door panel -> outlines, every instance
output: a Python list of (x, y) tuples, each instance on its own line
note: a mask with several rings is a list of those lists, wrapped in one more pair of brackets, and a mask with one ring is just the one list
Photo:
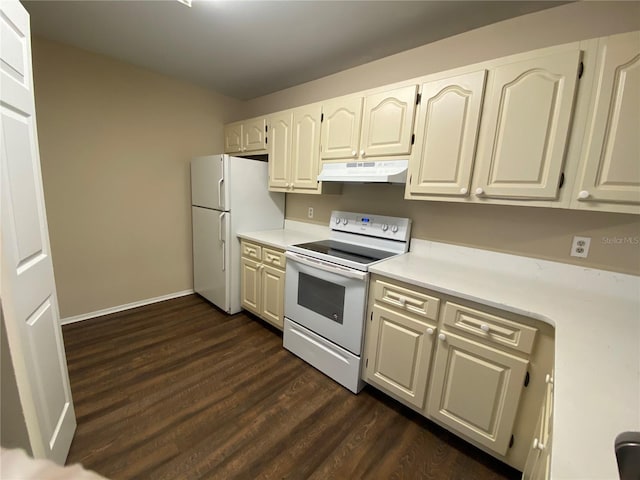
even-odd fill
[(417, 86), (414, 85), (382, 93), (366, 96), (364, 107), (360, 157), (364, 158), (382, 156), (406, 155), (410, 154), (417, 94)]
[(528, 363), (528, 361), (450, 333), (445, 333), (445, 340), (440, 340), (437, 348), (427, 409), (429, 415), (503, 456), (507, 452)]
[(355, 97), (343, 98), (327, 101), (322, 104), (323, 119), (321, 144), (322, 144), (321, 158), (325, 160), (346, 159), (353, 159), (358, 157), (359, 151), (362, 116), (363, 98), (356, 96)]
[(424, 402), (427, 384), (427, 380), (434, 343), (433, 338), (435, 326), (418, 320), (410, 316), (389, 310), (376, 305), (373, 308), (373, 315), (367, 327), (366, 378), (368, 382), (378, 385), (420, 409), (424, 408)]
[(224, 135), (225, 139), (224, 152), (227, 153), (237, 153), (242, 151), (243, 129), (241, 122), (240, 123), (232, 124), (224, 126)]
[(243, 122), (243, 151), (247, 152), (267, 149), (266, 148), (266, 118), (260, 118)]
[(0, 52), (0, 132), (0, 177), (2, 237), (2, 261), (1, 265), (2, 307), (10, 352), (31, 449), (35, 457), (46, 457), (63, 464), (66, 458), (76, 425), (61, 330), (50, 247), (37, 139), (32, 81), (30, 36), (28, 14), (18, 2), (2, 1), (0, 5), (0, 25), (2, 45)]
[(317, 179), (319, 172), (320, 124), (321, 104), (295, 109), (293, 117), (292, 166), (292, 182), (294, 189), (305, 189), (316, 190), (320, 187)]
[(270, 146), (269, 163), (268, 167), (269, 171), (269, 189), (278, 191), (288, 188), (290, 181), (292, 142), (293, 114), (290, 110), (286, 112), (274, 115), (270, 119)]
[(261, 311), (265, 319), (282, 329), (283, 325), (284, 301), (284, 279), (285, 275), (284, 271), (276, 269), (267, 265), (263, 265), (262, 270), (262, 300)]
[(242, 307), (258, 315), (261, 315), (261, 284), (262, 286), (260, 270), (261, 264), (255, 261), (245, 258), (241, 258), (241, 268), (242, 296), (241, 303)]
[(638, 134), (640, 128), (640, 32), (633, 32), (607, 38), (600, 47), (599, 54), (602, 58), (598, 68), (597, 82), (590, 122), (585, 139), (585, 168), (580, 188), (573, 194), (577, 197), (579, 191), (586, 191), (589, 195), (579, 201), (588, 203), (601, 201), (640, 204), (640, 142)]
[(580, 52), (577, 50), (555, 54), (502, 66), (491, 71), (483, 118), (478, 153), (477, 186), (485, 191), (480, 195), (491, 197), (534, 199), (556, 199), (560, 175), (563, 167), (565, 150), (572, 117)]
[(425, 194), (439, 194), (467, 196), (470, 188), (471, 178), (475, 155), (486, 72), (480, 71), (424, 84), (422, 88), (422, 95), (417, 128), (417, 136), (411, 161), (410, 182), (407, 186), (408, 193)]
[(228, 296), (227, 275), (225, 263), (224, 240), (223, 234), (225, 218), (223, 212), (196, 207), (192, 207), (193, 237), (194, 290), (226, 312), (230, 308)]

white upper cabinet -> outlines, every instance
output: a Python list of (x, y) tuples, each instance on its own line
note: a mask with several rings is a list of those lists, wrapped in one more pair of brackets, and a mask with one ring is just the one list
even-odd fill
[(414, 119), (417, 100), (417, 85), (412, 85), (407, 87), (400, 88), (376, 94), (369, 95), (365, 98), (362, 131), (360, 146), (360, 155), (362, 159), (373, 157), (384, 157), (400, 155), (409, 155), (411, 151)]
[(266, 117), (259, 117), (225, 125), (224, 130), (224, 152), (229, 154), (250, 152), (253, 153), (266, 153), (267, 144)]
[(581, 169), (573, 191), (572, 208), (640, 213), (640, 31), (603, 38), (599, 41), (595, 80), (591, 97), (587, 124), (581, 156)]
[(321, 117), (321, 104), (314, 104), (308, 106), (295, 109), (293, 113), (292, 163), (291, 183), (296, 190), (306, 189), (313, 190), (319, 190), (319, 185), (317, 179), (319, 172), (319, 164)]
[(417, 85), (408, 86), (365, 96), (353, 96), (324, 101), (322, 107), (323, 117), (321, 151), (321, 160), (356, 160), (361, 161), (369, 159), (375, 160), (403, 156), (405, 160), (411, 152), (412, 139), (417, 95)]
[(269, 132), (270, 142), (269, 163), (268, 167), (269, 175), (269, 189), (288, 189), (290, 182), (291, 156), (291, 149), (293, 122), (293, 111), (287, 111), (272, 115), (269, 119)]
[(363, 99), (362, 95), (353, 97), (340, 98), (323, 102), (322, 111), (323, 118), (322, 122), (321, 143), (322, 147), (321, 154), (321, 160), (357, 159), (359, 152)]
[(406, 188), (406, 198), (419, 198), (423, 195), (444, 195), (465, 196), (469, 193), (475, 154), (486, 74), (486, 70), (482, 70), (439, 80), (423, 83), (421, 91), (421, 102), (417, 115), (416, 142), (411, 156), (409, 172), (409, 181)]
[(479, 198), (485, 197), (542, 200), (553, 200), (557, 198), (560, 177), (563, 167), (565, 150), (572, 118), (574, 99), (581, 53), (576, 45), (575, 49), (542, 56), (537, 52), (531, 52), (530, 57), (518, 56), (520, 60), (490, 69), (478, 147), (474, 194)]

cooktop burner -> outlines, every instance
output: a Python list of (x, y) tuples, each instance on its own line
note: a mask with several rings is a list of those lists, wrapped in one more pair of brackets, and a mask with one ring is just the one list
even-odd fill
[(295, 245), (297, 247), (354, 262), (365, 265), (396, 255), (396, 252), (384, 251), (363, 246), (350, 244), (333, 240), (321, 240), (323, 241), (313, 242)]

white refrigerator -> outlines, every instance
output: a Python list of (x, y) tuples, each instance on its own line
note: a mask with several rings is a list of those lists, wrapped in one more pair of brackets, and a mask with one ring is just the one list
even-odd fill
[(240, 311), (240, 240), (236, 237), (237, 232), (243, 232), (283, 228), (285, 199), (283, 193), (268, 192), (268, 164), (264, 161), (221, 155), (213, 155), (195, 158), (191, 161), (194, 291), (231, 315)]

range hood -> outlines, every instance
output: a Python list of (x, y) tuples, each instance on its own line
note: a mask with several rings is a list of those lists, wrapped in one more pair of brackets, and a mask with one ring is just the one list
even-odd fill
[(318, 177), (318, 181), (327, 182), (371, 183), (406, 183), (408, 164), (408, 160), (394, 160), (392, 161), (345, 162), (335, 163), (325, 163)]

